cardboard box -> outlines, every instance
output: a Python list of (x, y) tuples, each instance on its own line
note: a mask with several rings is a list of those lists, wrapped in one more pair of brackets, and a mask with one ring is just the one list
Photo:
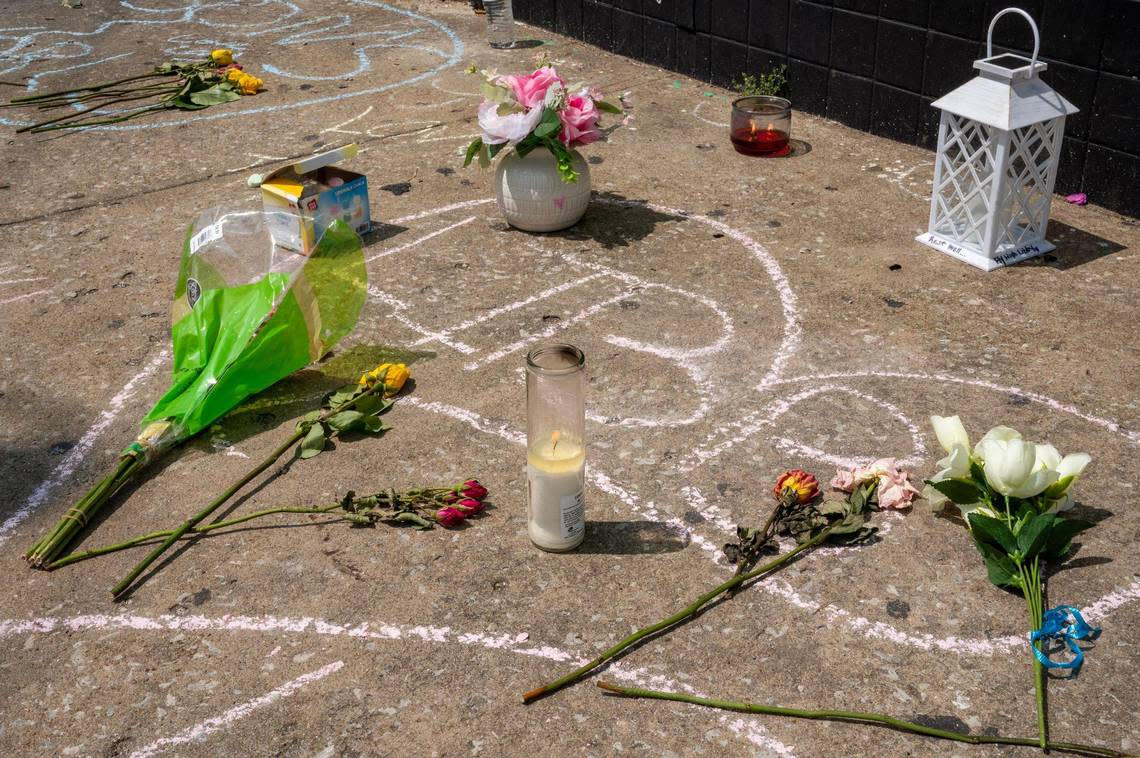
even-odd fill
[(342, 219), (362, 235), (371, 228), (366, 176), (332, 165), (357, 155), (357, 145), (351, 144), (344, 147), (316, 155), (270, 174), (261, 183), (264, 210), (271, 212), (269, 224), (275, 243), (287, 249), (306, 254), (312, 251), (326, 228), (336, 219)]

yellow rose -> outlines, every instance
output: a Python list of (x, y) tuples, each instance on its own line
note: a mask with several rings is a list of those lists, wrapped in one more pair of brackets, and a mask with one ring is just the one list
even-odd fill
[(211, 61), (217, 66), (224, 66), (233, 63), (233, 54), (231, 49), (214, 49), (210, 55)]
[(261, 89), (263, 82), (260, 78), (247, 74), (245, 74), (238, 79), (238, 85), (244, 95), (254, 95)]
[(359, 384), (370, 388), (377, 382), (383, 380), (385, 386), (384, 395), (390, 397), (400, 392), (410, 375), (408, 367), (402, 363), (384, 363), (372, 370), (364, 373), (359, 380)]
[(236, 68), (230, 68), (226, 74), (226, 80), (235, 84), (245, 75), (244, 72)]

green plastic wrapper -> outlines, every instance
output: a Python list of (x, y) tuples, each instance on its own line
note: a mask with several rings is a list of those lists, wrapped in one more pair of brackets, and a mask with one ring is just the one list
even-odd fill
[(143, 419), (139, 443), (146, 453), (173, 445), (201, 431), (244, 400), (321, 357), (354, 328), (367, 295), (367, 275), (361, 238), (342, 220), (331, 223), (308, 256), (276, 243), (273, 232), (291, 223), (287, 213), (215, 209), (201, 214), (186, 235), (172, 310), (173, 369), (171, 387)]

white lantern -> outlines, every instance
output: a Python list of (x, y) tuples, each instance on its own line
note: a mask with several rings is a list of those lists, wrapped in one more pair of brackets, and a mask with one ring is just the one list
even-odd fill
[[(980, 75), (931, 104), (942, 110), (928, 232), (915, 238), (920, 242), (987, 271), (1043, 254), (1056, 248), (1045, 237), (1066, 116), (1079, 110), (1037, 77), (1048, 65), (1037, 60), (1040, 42), (1038, 30), (1031, 16), (1019, 8), (1006, 8), (995, 15), (988, 29), (986, 57), (973, 63)], [(1011, 13), (1021, 14), (1031, 26), (1034, 38), (1032, 59), (1011, 54), (993, 55), (992, 34), (999, 17)]]

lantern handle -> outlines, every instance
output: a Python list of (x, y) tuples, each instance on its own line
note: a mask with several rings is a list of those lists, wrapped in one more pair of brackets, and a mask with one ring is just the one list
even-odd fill
[(1034, 46), (1030, 66), (1031, 72), (1037, 61), (1040, 44), (1040, 38), (1038, 28), (1031, 15), (1023, 9), (1015, 7), (1009, 7), (998, 12), (992, 19), (987, 32), (987, 58), (993, 57), (992, 44), (993, 32), (998, 20), (1004, 15), (1011, 13), (1019, 14), (1027, 21), (1032, 31), (1034, 39)]

